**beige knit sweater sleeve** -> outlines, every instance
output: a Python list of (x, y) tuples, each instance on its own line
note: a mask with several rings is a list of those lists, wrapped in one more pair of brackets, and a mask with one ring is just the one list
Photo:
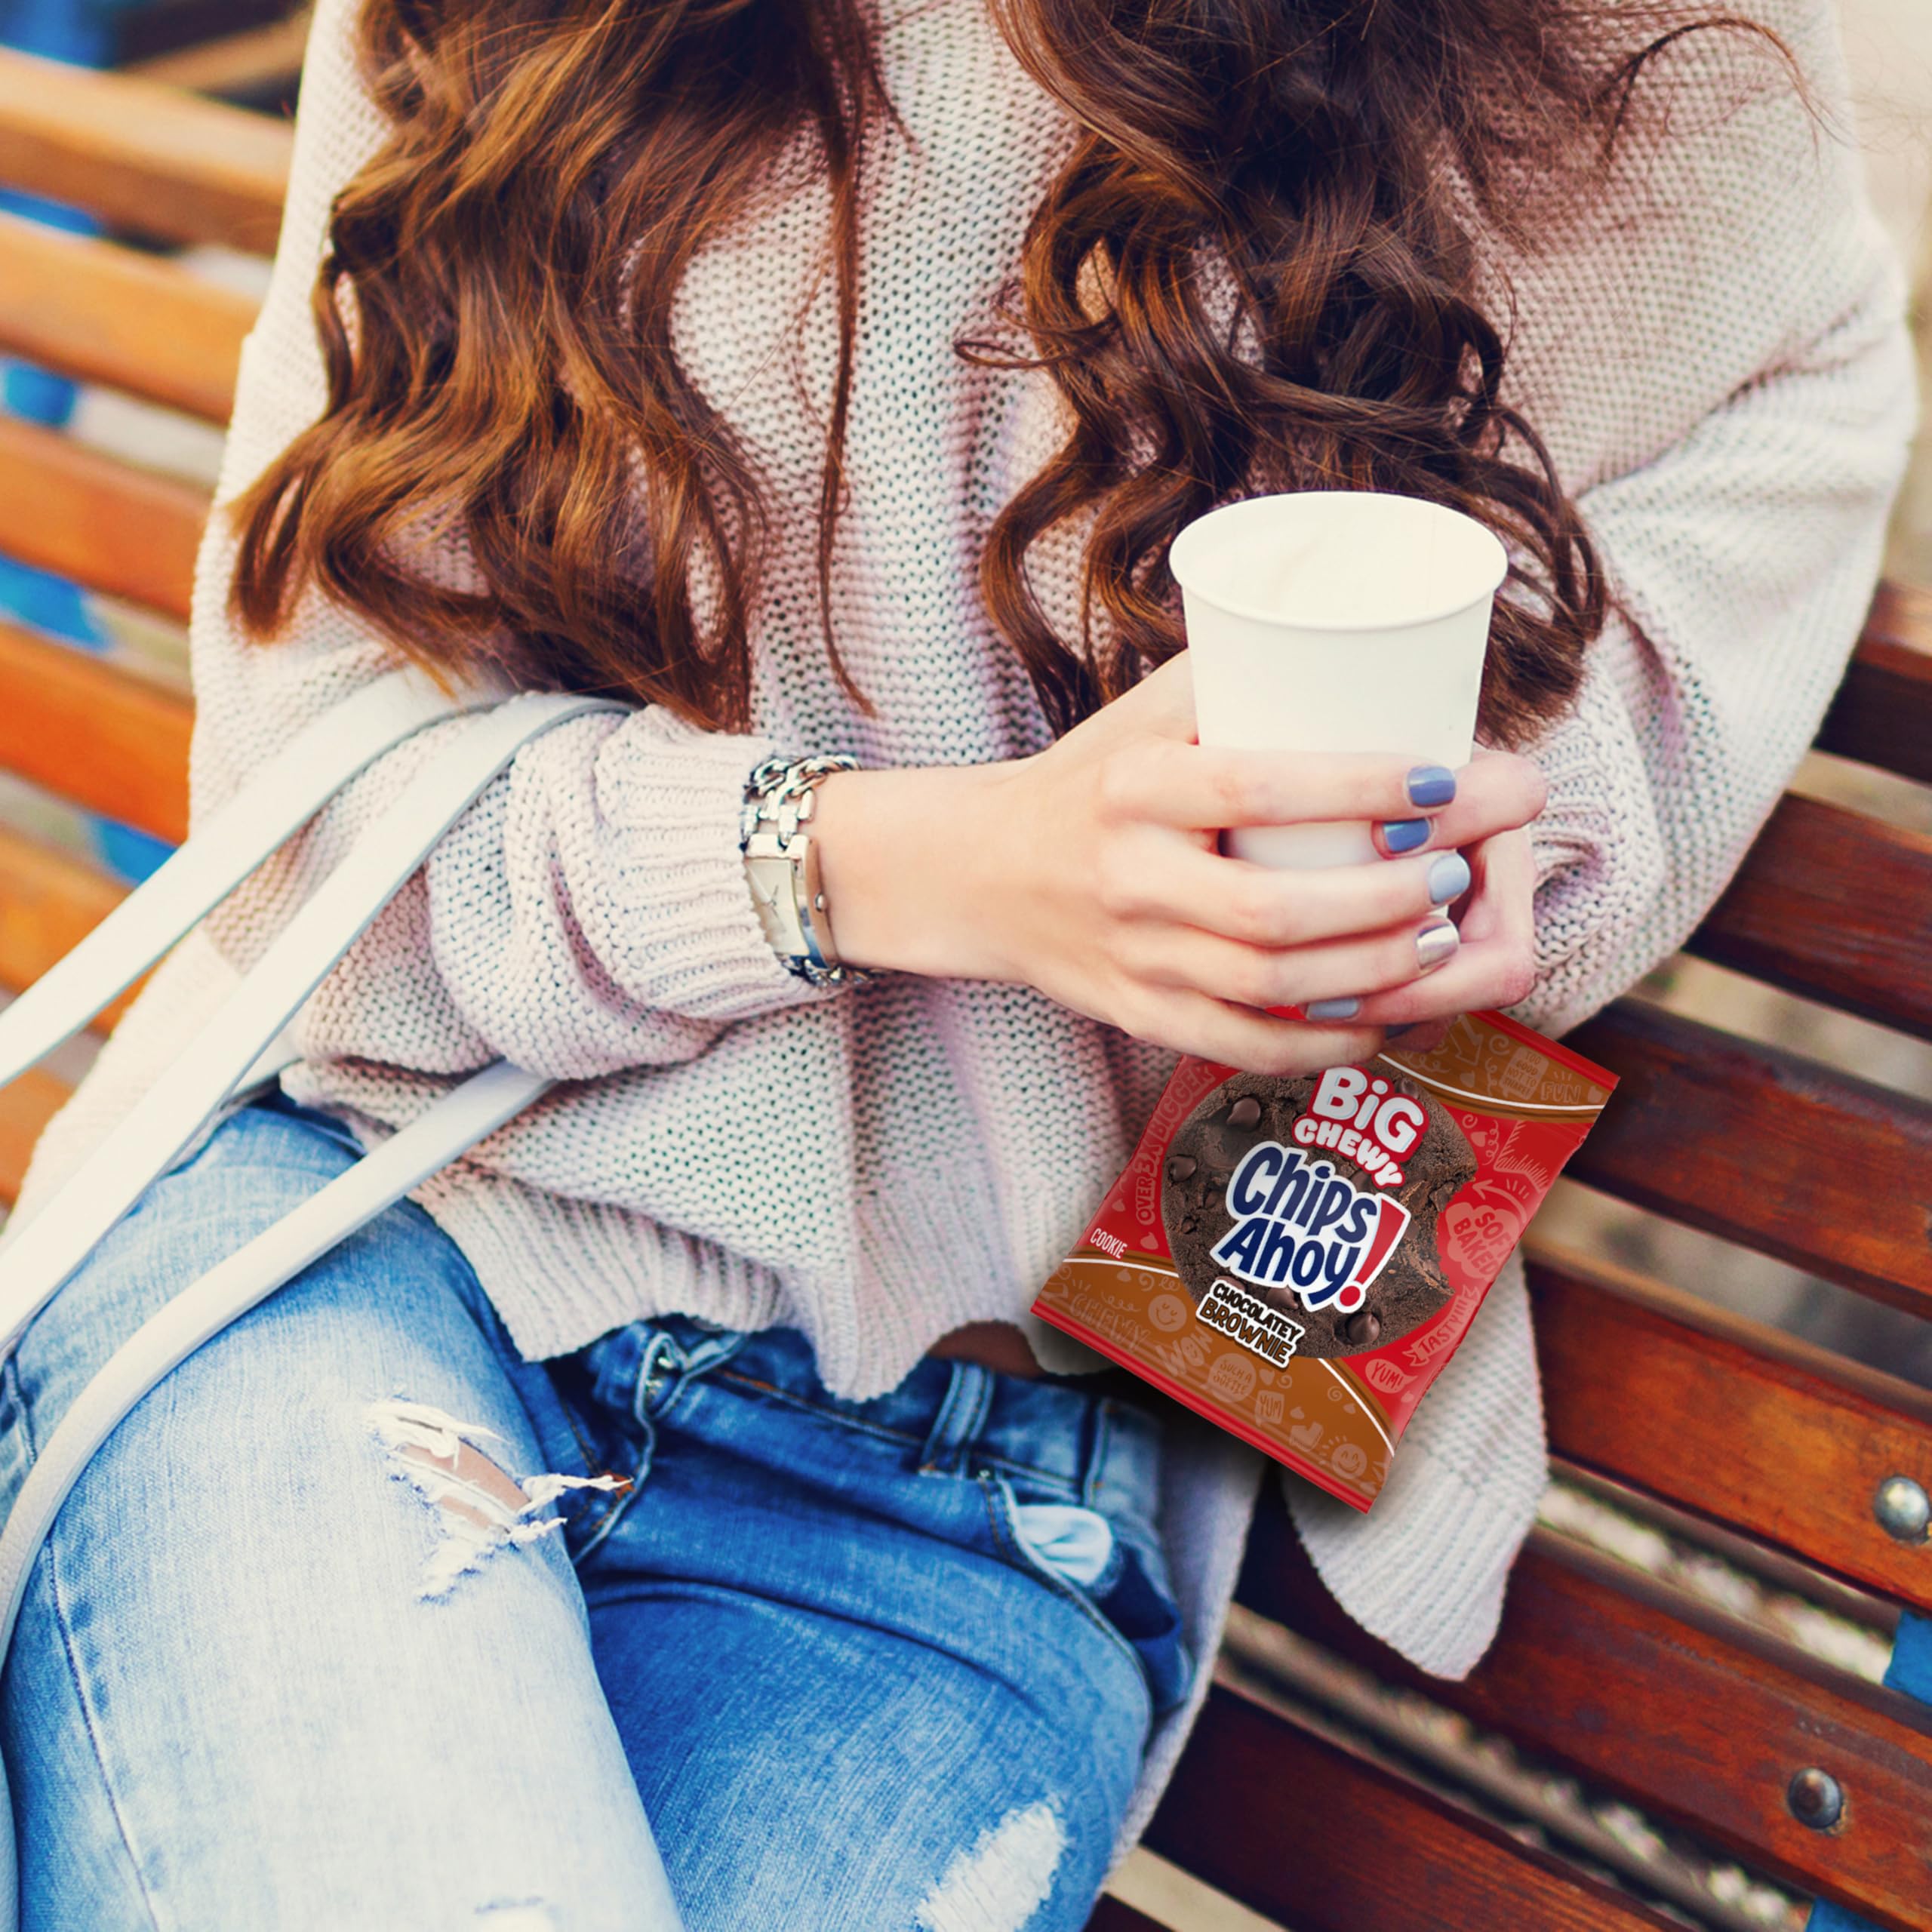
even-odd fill
[(1537, 826), (1538, 984), (1519, 1016), (1553, 1034), (1573, 1026), (1676, 949), (1720, 894), (1795, 770), (1844, 672), (1878, 571), (1887, 517), (1915, 428), (1915, 399), (1901, 275), (1866, 197), (1834, 8), (1823, 0), (1758, 0), (1747, 11), (1779, 35), (1804, 78), (1803, 92), (1770, 43), (1720, 30), (1689, 37), (1646, 82), (1645, 117), (1619, 180), (1567, 242), (1515, 275), (1515, 381), (1545, 401), (1536, 417), (1578, 498), (1621, 611), (1592, 649), (1580, 702), (1534, 752), (1551, 785), (1550, 804)]
[[(746, 774), (774, 747), (761, 737), (699, 732), (649, 708), (625, 718), (598, 716), (558, 728), (527, 751), (472, 810), (306, 1011), (304, 1036), (325, 1041), (328, 1054), (407, 1063), (421, 1072), (460, 1072), (500, 1054), (558, 1078), (692, 1058), (725, 1023), (817, 997), (778, 961), (761, 932), (738, 861), (736, 823)], [(320, 0), (309, 43), (284, 226), (267, 302), (246, 343), (217, 504), (198, 561), (192, 634), (198, 718), (193, 746), (193, 807), (205, 814), (309, 720), (398, 661), (392, 649), (349, 612), (311, 595), (272, 645), (248, 641), (228, 614), (235, 543), (221, 508), (322, 410), (327, 389), (310, 303), (333, 198), (382, 141), (384, 125), (354, 65), (354, 0)], [(256, 956), (352, 836), (374, 825), (432, 746), (460, 722), (426, 733), (380, 762), (211, 923), (217, 944), (238, 965)], [(424, 555), (426, 568), (460, 579), (469, 566), (459, 541), (448, 539)], [(410, 1015), (408, 1042), (399, 1043), (393, 1018), (399, 1007)]]
[[(1777, 62), (1727, 35), (1694, 36), (1653, 105), (1670, 129), (1574, 242), (1518, 271), (1518, 376), (1552, 401), (1539, 420), (1574, 488), (1625, 611), (1592, 649), (1582, 700), (1534, 751), (1550, 784), (1550, 802), (1535, 827), (1538, 985), (1517, 1013), (1551, 1033), (1574, 1026), (1675, 951), (1721, 893), (1810, 745), (1862, 626), (1916, 415), (1901, 276), (1865, 197), (1832, 8), (1825, 0), (1758, 0), (1753, 14), (1780, 32), (1806, 73), (1808, 106)], [(1429, 1671), (1458, 1678), (1475, 1666), (1497, 1629), (1507, 1577), (1546, 1482), (1543, 1431), (1526, 1289), (1514, 1257), (1404, 1438), (1392, 1480), (1366, 1519), (1302, 1484), (1286, 1484), (1293, 1515), (1323, 1578), (1352, 1615)]]

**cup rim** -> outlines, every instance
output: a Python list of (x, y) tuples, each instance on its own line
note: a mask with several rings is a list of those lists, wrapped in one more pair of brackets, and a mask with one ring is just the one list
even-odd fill
[[(1285, 629), (1343, 632), (1395, 632), (1423, 627), (1471, 608), (1496, 592), (1508, 575), (1509, 557), (1504, 545), (1487, 527), (1465, 513), (1426, 499), (1391, 491), (1307, 491), (1270, 493), (1232, 500), (1192, 520), (1177, 534), (1169, 548), (1169, 569), (1183, 591), (1226, 614)], [(1241, 600), (1230, 598), (1187, 580), (1188, 554), (1195, 546), (1188, 540), (1218, 519), (1247, 509), (1249, 506), (1306, 499), (1370, 497), (1415, 506), (1475, 532), (1493, 548), (1494, 574), (1484, 588), (1394, 622), (1349, 619), (1312, 625), (1297, 622)]]

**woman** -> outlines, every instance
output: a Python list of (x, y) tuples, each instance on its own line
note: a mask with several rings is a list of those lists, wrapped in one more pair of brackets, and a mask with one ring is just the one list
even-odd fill
[[(1157, 1797), (1204, 1686), (1260, 1469), (1247, 1451), (1127, 1393), (1024, 1322), (1030, 1297), (1119, 1167), (1177, 1050), (1279, 1072), (1367, 1054), (1393, 1029), (1498, 1003), (1560, 1029), (1667, 955), (1718, 892), (1807, 744), (1857, 631), (1910, 423), (1899, 294), (1835, 123), (1842, 88), (1823, 0), (1761, 0), (1748, 21), (1546, 0), (1249, 0), (1112, 11), (1094, 0), (750, 0), (648, 6), (623, 0), (322, 0), (272, 292), (251, 339), (196, 603), (196, 804), (205, 811), (322, 709), (406, 656), (438, 671), (620, 692), (638, 708), (552, 731), (481, 798), (306, 1010), (301, 1066), (165, 1179), (40, 1321), (7, 1372), (5, 1443), (20, 1466), (104, 1352), (150, 1308), (470, 1069), (500, 1054), (571, 1084), (194, 1358), (125, 1424), (72, 1496), (35, 1579), (5, 1684), (29, 1925), (1072, 1929)], [(1312, 485), (1408, 490), (1481, 515), (1512, 546), (1475, 764), (1454, 775), (1392, 759), (1270, 761), (1198, 747), (1164, 547), (1183, 521), (1229, 496)], [(1540, 1418), (1521, 1273), (1510, 1271), (1405, 1441), (1390, 1490), (1361, 1522), (1295, 1489), (1300, 1531), (1343, 1604), (1428, 1669), (1458, 1675), (1481, 1654), (1543, 1478)], [(42, 1149), (26, 1211), (41, 1201), (454, 724), (392, 752), (160, 974)], [(746, 810), (813, 787), (820, 885), (838, 952), (871, 983), (829, 981), (761, 922), (740, 849)], [(1257, 873), (1215, 851), (1227, 824), (1372, 817), (1382, 860), (1311, 878)]]

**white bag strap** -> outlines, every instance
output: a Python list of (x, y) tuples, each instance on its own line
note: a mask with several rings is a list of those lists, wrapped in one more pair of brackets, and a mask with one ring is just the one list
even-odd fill
[(570, 718), (593, 711), (623, 709), (608, 699), (533, 694), (506, 702), (438, 750), (411, 780), (394, 808), (358, 840), (163, 1077), (102, 1140), (58, 1192), (0, 1248), (0, 1358), (12, 1351), (26, 1327), (98, 1242), (220, 1107), (318, 984), (423, 862), (451, 824), (532, 738)]
[[(116, 1352), (77, 1398), (40, 1450), (0, 1533), (0, 1662), (5, 1658), (36, 1556), (66, 1497), (95, 1452), (142, 1398), (192, 1352), (309, 1265), (534, 1100), (551, 1082), (500, 1061), (469, 1078), (157, 1311)], [(15, 1932), (19, 1907), (17, 1860), (5, 1766), (0, 1764), (0, 1932)]]
[[(437, 841), (526, 743), (568, 718), (625, 708), (605, 698), (535, 695), (511, 699), (436, 752), (380, 823), (365, 832), (159, 1082), (103, 1140), (42, 1211), (0, 1247), (0, 1358), (4, 1356), (81, 1262), (239, 1086), (269, 1079), (297, 1057), (285, 1029), (301, 1004), (428, 856)], [(541, 1094), (549, 1081), (500, 1061), (467, 1081), (165, 1306), (122, 1346), (75, 1400), (41, 1450), (0, 1532), (0, 1663), (5, 1663), (28, 1577), (66, 1494), (118, 1423), (186, 1356)], [(272, 776), (248, 786), (80, 949), (0, 1020), (0, 1084), (69, 1036), (177, 940), (358, 771), (423, 724), (491, 700), (485, 695), (449, 698), (388, 678), (360, 692), (297, 739)], [(16, 1932), (19, 1912), (17, 1859), (4, 1764), (0, 1764), (0, 1932)]]
[(295, 1208), (169, 1300), (127, 1340), (81, 1392), (39, 1451), (0, 1534), (0, 1657), (8, 1647), (32, 1562), (63, 1501), (92, 1455), (142, 1398), (201, 1346), (532, 1103), (553, 1083), (500, 1060), (466, 1080)]
[(503, 701), (502, 690), (439, 691), (419, 673), (399, 669), (368, 684), (302, 730), (58, 964), (0, 1011), (0, 1085), (5, 1085), (83, 1028), (106, 1005), (148, 969), (359, 772), (427, 724)]

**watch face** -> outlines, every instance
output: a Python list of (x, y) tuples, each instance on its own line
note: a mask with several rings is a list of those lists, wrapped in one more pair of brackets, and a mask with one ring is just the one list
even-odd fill
[(778, 952), (789, 958), (802, 956), (808, 952), (799, 925), (794, 894), (792, 863), (787, 857), (747, 857), (744, 863), (752, 897), (768, 941)]

